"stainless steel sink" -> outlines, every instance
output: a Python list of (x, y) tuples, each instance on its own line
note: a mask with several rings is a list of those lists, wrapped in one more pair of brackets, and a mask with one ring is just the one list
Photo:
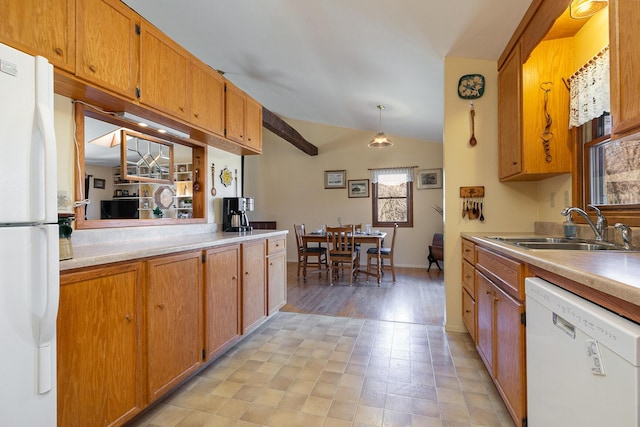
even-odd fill
[(490, 236), (488, 238), (510, 244), (525, 249), (567, 250), (602, 251), (621, 251), (630, 252), (639, 251), (636, 248), (626, 249), (622, 246), (607, 242), (600, 242), (591, 240), (559, 237), (548, 237), (544, 236), (536, 237), (516, 237)]

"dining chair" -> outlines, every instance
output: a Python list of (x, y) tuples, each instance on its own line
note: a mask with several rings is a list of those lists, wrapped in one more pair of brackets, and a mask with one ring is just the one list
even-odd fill
[[(314, 246), (304, 245), (302, 236), (306, 234), (305, 225), (303, 224), (294, 224), (298, 255), (298, 260), (297, 277), (300, 277), (300, 272), (306, 262), (307, 266), (317, 267), (320, 276), (322, 272), (323, 266), (326, 267), (328, 273), (327, 252), (327, 248), (320, 245)], [(310, 262), (308, 258), (315, 258), (315, 262)]]
[[(394, 263), (394, 250), (396, 239), (397, 232), (399, 224), (395, 223), (392, 237), (391, 248), (380, 247), (380, 260), (381, 262), (380, 269), (383, 275), (384, 269), (386, 266), (384, 262), (387, 258), (389, 261), (389, 267), (391, 268), (392, 274), (393, 282), (396, 282), (395, 268)], [(378, 266), (377, 264), (378, 256), (378, 248), (369, 248), (367, 251), (367, 278), (369, 275), (370, 269), (373, 268), (377, 270)], [(376, 259), (375, 263), (371, 262)]]
[(357, 279), (358, 263), (359, 258), (354, 243), (355, 230), (353, 226), (342, 227), (326, 227), (326, 239), (328, 251), (328, 261), (331, 271), (330, 278), (330, 286), (333, 286), (333, 281), (339, 277), (339, 272), (349, 271), (349, 285), (351, 286), (354, 279)]

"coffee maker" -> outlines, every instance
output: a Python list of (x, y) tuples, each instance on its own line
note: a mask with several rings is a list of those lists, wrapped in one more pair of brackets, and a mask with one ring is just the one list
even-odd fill
[(224, 197), (223, 200), (223, 231), (247, 232), (253, 229), (250, 225), (246, 213), (254, 210), (254, 198), (236, 197), (228, 198)]

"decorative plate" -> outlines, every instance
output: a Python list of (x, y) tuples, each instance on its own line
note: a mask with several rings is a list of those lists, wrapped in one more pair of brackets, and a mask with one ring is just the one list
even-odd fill
[(155, 201), (156, 205), (162, 209), (169, 209), (173, 204), (173, 198), (174, 194), (170, 187), (166, 186), (160, 186), (155, 193)]
[(220, 175), (220, 179), (222, 184), (226, 187), (228, 187), (232, 182), (232, 178), (233, 180), (232, 174), (229, 169), (225, 167), (221, 172)]
[(483, 75), (479, 74), (468, 74), (461, 77), (458, 84), (458, 94), (460, 98), (465, 99), (476, 99), (481, 97), (484, 93), (485, 79)]

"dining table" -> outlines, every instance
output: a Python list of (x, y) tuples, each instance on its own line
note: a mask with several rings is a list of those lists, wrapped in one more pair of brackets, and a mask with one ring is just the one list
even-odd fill
[[(373, 231), (368, 233), (363, 231), (357, 231), (354, 236), (354, 244), (373, 244), (377, 249), (378, 257), (376, 267), (376, 272), (372, 273), (365, 269), (359, 269), (357, 273), (362, 273), (368, 276), (376, 276), (378, 286), (380, 286), (382, 272), (382, 268), (380, 250), (382, 248), (384, 239), (387, 235), (387, 232)], [(327, 243), (327, 239), (326, 232), (322, 230), (316, 230), (307, 233), (302, 236), (303, 248), (307, 248), (309, 243)], [(307, 265), (307, 256), (304, 257), (303, 272), (303, 280), (306, 281)]]

